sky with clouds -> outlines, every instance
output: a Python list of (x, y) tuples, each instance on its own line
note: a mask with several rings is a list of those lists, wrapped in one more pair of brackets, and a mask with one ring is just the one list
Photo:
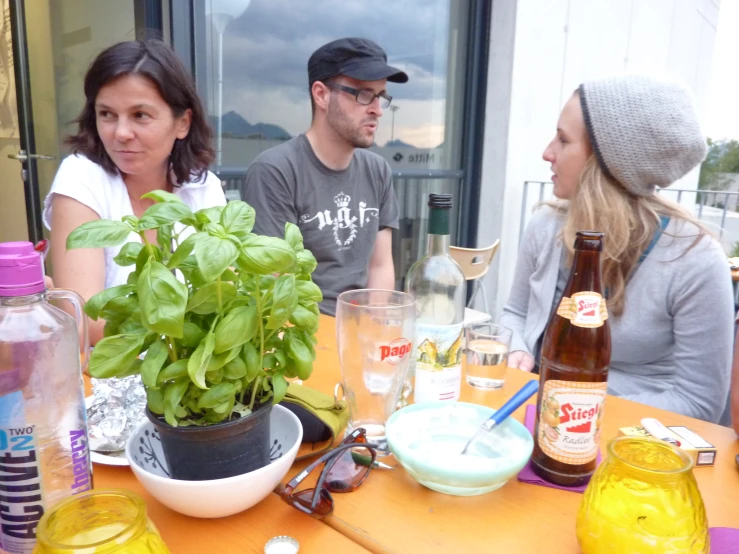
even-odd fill
[[(451, 84), (463, 81), (462, 64), (448, 64), (449, 55), (463, 60), (466, 41), (464, 34), (467, 2), (455, 0), (316, 0), (297, 2), (293, 0), (251, 0), (247, 10), (227, 26), (223, 39), (224, 66), (223, 113), (235, 110), (251, 123), (265, 122), (279, 125), (295, 136), (310, 125), (310, 108), (306, 67), (308, 58), (315, 49), (329, 41), (346, 36), (367, 37), (379, 43), (388, 53), (389, 63), (406, 71), (411, 79), (407, 84), (388, 83), (388, 92), (394, 97), (393, 105), (398, 107), (393, 126), (390, 112), (386, 110), (377, 132), (376, 142), (382, 146), (392, 136), (420, 147), (433, 147), (443, 142), (448, 115), (446, 99), (454, 94)], [(736, 67), (739, 50), (739, 0), (722, 0), (705, 123), (705, 132), (713, 138), (739, 138), (739, 72)], [(217, 68), (217, 37), (207, 25), (209, 68)], [(209, 108), (214, 113), (215, 79), (210, 79)], [(458, 74), (448, 76), (448, 66)]]
[[(247, 10), (227, 26), (223, 39), (224, 88), (223, 105), (224, 113), (234, 109), (251, 123), (267, 122), (279, 125), (294, 135), (304, 131), (310, 124), (310, 106), (307, 79), (307, 61), (311, 53), (320, 46), (337, 38), (355, 36), (370, 38), (386, 49), (389, 63), (406, 71), (410, 78), (407, 84), (388, 83), (388, 91), (399, 110), (395, 114), (395, 138), (405, 139), (419, 146), (434, 146), (443, 141), (450, 21), (457, 13), (450, 14), (450, 0), (410, 0), (376, 1), (318, 0), (299, 2), (292, 0), (252, 0)], [(390, 138), (390, 113), (386, 112), (378, 131), (377, 142), (381, 145)], [(217, 34), (208, 33), (209, 67), (217, 67)], [(209, 98), (215, 98), (215, 80), (211, 80)], [(458, 12), (467, 2), (452, 2)]]

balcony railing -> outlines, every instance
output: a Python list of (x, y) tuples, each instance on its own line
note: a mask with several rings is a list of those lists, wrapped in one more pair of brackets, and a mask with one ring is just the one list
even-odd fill
[[(393, 172), (393, 183), (399, 207), (399, 231), (393, 234), (393, 254), (396, 277), (396, 288), (403, 291), (405, 275), (410, 267), (425, 251), (428, 220), (427, 198), (430, 193), (450, 193), (456, 201), (460, 197), (465, 174), (463, 170), (403, 170)], [(245, 197), (245, 181), (246, 167), (221, 167), (212, 169), (221, 179), (227, 199), (231, 200)], [(455, 244), (457, 225), (459, 218), (458, 201), (455, 205), (450, 223), (452, 231), (451, 242)]]
[[(734, 244), (739, 242), (739, 192), (664, 188), (666, 189), (657, 189), (659, 193), (672, 199), (693, 211), (694, 216), (708, 226), (716, 235), (728, 253), (734, 248)], [(519, 245), (522, 239), (524, 231), (535, 205), (541, 202), (554, 199), (553, 190), (553, 183), (549, 181), (524, 181), (519, 234)]]

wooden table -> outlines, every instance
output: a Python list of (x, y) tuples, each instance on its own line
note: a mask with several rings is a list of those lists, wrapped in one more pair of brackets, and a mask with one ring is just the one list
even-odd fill
[[(246, 512), (222, 519), (210, 520), (192, 518), (175, 513), (159, 503), (142, 488), (129, 469), (95, 465), (95, 488), (119, 487), (134, 491), (145, 499), (149, 513), (173, 553), (215, 553), (220, 554), (261, 552), (266, 541), (275, 535), (290, 534), (301, 543), (300, 554), (346, 552), (448, 553), (452, 552), (551, 553), (579, 553), (575, 535), (575, 518), (582, 496), (574, 493), (511, 481), (499, 490), (478, 497), (455, 497), (434, 492), (421, 486), (400, 467), (393, 470), (374, 470), (362, 487), (350, 494), (335, 494), (335, 513), (321, 523), (286, 505), (274, 494)], [(603, 438), (615, 437), (618, 427), (636, 424), (643, 417), (656, 417), (667, 425), (685, 425), (718, 447), (718, 455), (715, 467), (695, 469), (711, 526), (739, 527), (739, 474), (733, 458), (739, 453), (739, 442), (733, 430), (617, 398), (607, 397), (603, 428)], [(340, 377), (333, 318), (322, 316), (315, 368), (308, 385), (330, 394)], [(534, 375), (509, 369), (505, 387), (499, 391), (485, 392), (463, 385), (462, 400), (497, 407)], [(285, 479), (292, 477), (306, 463), (296, 463)], [(521, 408), (513, 416), (521, 421), (525, 410)]]
[[(434, 492), (420, 485), (399, 466), (396, 470), (374, 470), (362, 487), (350, 494), (336, 494), (334, 514), (324, 521), (333, 528), (374, 552), (423, 553), (437, 552), (580, 553), (575, 536), (575, 522), (582, 495), (513, 481), (496, 491), (476, 497), (454, 497)], [(739, 451), (739, 442), (734, 430), (610, 396), (606, 400), (603, 430), (604, 440), (616, 436), (618, 428), (638, 424), (642, 417), (656, 417), (666, 425), (685, 425), (716, 446), (718, 452), (716, 466), (694, 470), (706, 507), (710, 526), (739, 527), (739, 471), (734, 460)], [(329, 393), (340, 378), (335, 342), (335, 324), (332, 318), (324, 317), (319, 332), (318, 357), (308, 385)], [(498, 391), (480, 391), (463, 384), (461, 400), (496, 407), (500, 406), (528, 380), (537, 377), (517, 370), (508, 370), (505, 387)], [(513, 414), (519, 421), (523, 421), (523, 407)]]
[(145, 500), (149, 516), (156, 526), (173, 554), (262, 554), (265, 543), (271, 538), (280, 535), (290, 535), (300, 543), (300, 553), (323, 552), (367, 553), (366, 549), (333, 529), (287, 505), (275, 494), (271, 494), (256, 506), (237, 515), (219, 519), (200, 519), (182, 515), (167, 508), (150, 495), (140, 484), (128, 467), (113, 467), (94, 464), (94, 479), (95, 489), (120, 488), (135, 492)]

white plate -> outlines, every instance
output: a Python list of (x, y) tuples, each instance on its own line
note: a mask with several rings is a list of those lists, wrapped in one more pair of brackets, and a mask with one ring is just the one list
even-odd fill
[[(119, 451), (107, 453), (97, 452), (90, 450), (90, 457), (92, 462), (103, 465), (116, 466), (129, 466), (129, 463), (126, 457), (125, 449)], [(90, 396), (85, 399), (86, 408), (89, 408), (94, 397)]]

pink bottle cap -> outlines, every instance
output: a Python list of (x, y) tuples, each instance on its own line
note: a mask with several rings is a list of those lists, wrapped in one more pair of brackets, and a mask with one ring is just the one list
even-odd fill
[(44, 279), (44, 269), (40, 253), (35, 250), (32, 242), (9, 242), (0, 244), (0, 297), (14, 297), (40, 293), (46, 290)]

